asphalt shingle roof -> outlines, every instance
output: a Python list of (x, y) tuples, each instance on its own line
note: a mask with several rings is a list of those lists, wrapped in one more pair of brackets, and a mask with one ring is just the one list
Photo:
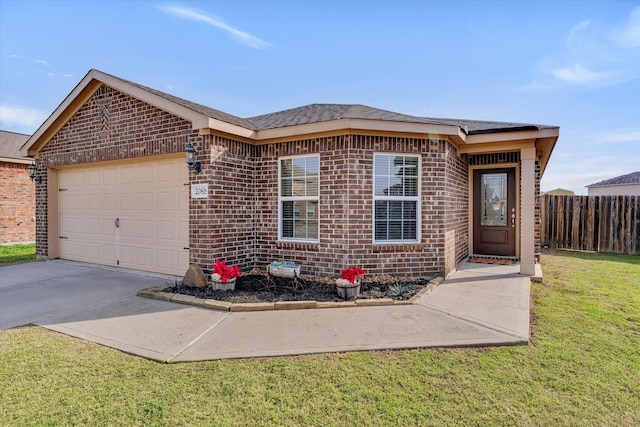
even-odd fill
[(356, 119), (389, 121), (424, 124), (435, 124), (459, 126), (468, 134), (477, 134), (524, 130), (535, 130), (556, 127), (554, 126), (506, 122), (420, 117), (375, 108), (358, 104), (312, 104), (304, 106), (247, 118), (242, 118), (150, 88), (146, 86), (111, 75), (110, 76), (177, 104), (212, 118), (248, 129), (256, 131), (301, 125), (343, 119)]
[(594, 184), (589, 185), (588, 187), (601, 186), (618, 185), (631, 184), (640, 184), (640, 171), (616, 177), (598, 182)]
[(7, 131), (0, 130), (0, 157), (8, 158), (23, 159), (30, 159), (29, 157), (25, 157), (20, 154), (20, 149), (29, 138), (31, 136), (23, 134)]

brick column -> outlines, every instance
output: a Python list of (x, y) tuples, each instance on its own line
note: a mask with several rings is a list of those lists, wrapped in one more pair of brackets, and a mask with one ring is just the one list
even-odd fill
[(521, 226), (520, 239), (520, 274), (530, 276), (535, 275), (535, 204), (536, 170), (535, 165), (536, 155), (536, 151), (535, 147), (521, 149), (521, 203), (520, 222)]

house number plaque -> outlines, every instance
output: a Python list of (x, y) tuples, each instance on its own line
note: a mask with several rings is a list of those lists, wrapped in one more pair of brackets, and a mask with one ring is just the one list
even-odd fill
[(195, 184), (191, 186), (191, 198), (194, 199), (207, 199), (208, 197), (208, 184)]

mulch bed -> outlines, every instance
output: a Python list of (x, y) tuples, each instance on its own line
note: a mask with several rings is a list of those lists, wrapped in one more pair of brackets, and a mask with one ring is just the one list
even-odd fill
[[(333, 279), (305, 278), (299, 278), (297, 284), (291, 279), (286, 278), (268, 277), (262, 274), (247, 274), (236, 278), (236, 289), (232, 291), (214, 290), (210, 287), (198, 288), (187, 287), (179, 284), (168, 286), (164, 292), (183, 294), (205, 299), (212, 299), (234, 303), (249, 303), (291, 301), (300, 301), (337, 302), (343, 300), (337, 295)], [(415, 279), (400, 279), (390, 276), (378, 276), (369, 278), (365, 277), (361, 283), (361, 292), (357, 299), (372, 299), (389, 298), (397, 300), (404, 300), (409, 299), (427, 285), (434, 277), (423, 277)]]

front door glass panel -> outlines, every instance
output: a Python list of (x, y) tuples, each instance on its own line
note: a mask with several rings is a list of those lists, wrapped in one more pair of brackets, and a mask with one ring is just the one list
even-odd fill
[(507, 226), (507, 173), (490, 173), (488, 174), (482, 174), (481, 185), (481, 226)]

